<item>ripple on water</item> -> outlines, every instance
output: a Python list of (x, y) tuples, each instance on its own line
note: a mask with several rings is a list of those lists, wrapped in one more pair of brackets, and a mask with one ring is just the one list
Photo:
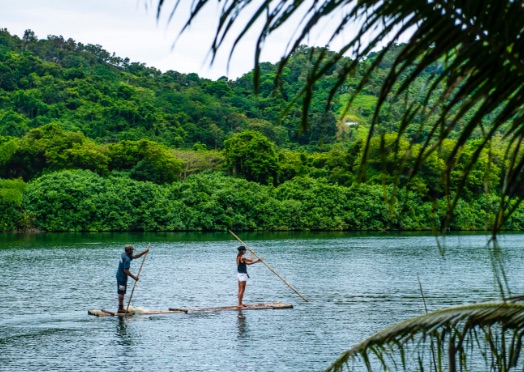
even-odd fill
[[(248, 243), (284, 278), (310, 301), (306, 303), (263, 265), (249, 266), (251, 278), (246, 291), (246, 303), (278, 301), (295, 304), (294, 310), (279, 310), (137, 316), (127, 318), (98, 318), (87, 315), (87, 309), (116, 308), (114, 275), (117, 261), (124, 244), (130, 242), (140, 247), (152, 240), (154, 249), (147, 261), (133, 297), (133, 305), (151, 309), (166, 309), (170, 307), (194, 308), (232, 305), (236, 304), (235, 253), (236, 243), (222, 235), (207, 235), (201, 242), (178, 238), (176, 234), (149, 235), (141, 240), (141, 235), (96, 235), (65, 235), (43, 242), (37, 237), (0, 249), (3, 281), (0, 285), (0, 369), (8, 371), (42, 370), (78, 370), (101, 371), (115, 370), (222, 371), (296, 371), (323, 370), (344, 351), (375, 332), (394, 323), (424, 312), (419, 281), (429, 310), (471, 302), (498, 298), (485, 248), (485, 237), (474, 235), (447, 239), (445, 261), (440, 255), (433, 236), (374, 236), (336, 233), (332, 235), (311, 233), (312, 239), (306, 234), (287, 234), (283, 240), (266, 233)], [(521, 236), (507, 236), (501, 243), (507, 245), (504, 254), (507, 275), (515, 293), (522, 293), (524, 241)], [(136, 272), (140, 259), (131, 268)]]

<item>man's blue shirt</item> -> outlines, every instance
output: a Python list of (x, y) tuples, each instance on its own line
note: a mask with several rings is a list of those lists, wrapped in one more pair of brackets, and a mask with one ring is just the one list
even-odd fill
[(130, 263), (133, 258), (131, 255), (131, 257), (127, 255), (125, 251), (122, 254), (116, 274), (116, 279), (119, 281), (123, 282), (127, 282), (128, 275), (123, 271), (126, 269), (130, 269)]

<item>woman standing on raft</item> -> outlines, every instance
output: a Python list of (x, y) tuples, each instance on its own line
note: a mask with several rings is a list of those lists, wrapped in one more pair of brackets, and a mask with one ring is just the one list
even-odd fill
[(243, 304), (243, 298), (246, 286), (247, 280), (249, 277), (247, 273), (247, 265), (251, 265), (261, 261), (260, 259), (256, 260), (253, 259), (253, 250), (249, 258), (243, 256), (246, 252), (246, 246), (241, 246), (237, 248), (238, 252), (236, 259), (237, 266), (238, 290), (238, 308), (248, 307)]

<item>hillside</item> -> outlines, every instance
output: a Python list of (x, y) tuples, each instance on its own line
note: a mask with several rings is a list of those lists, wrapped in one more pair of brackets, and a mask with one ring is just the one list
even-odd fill
[[(390, 67), (390, 58), (385, 59), (376, 75), (372, 76), (345, 116), (341, 116), (349, 94), (357, 85), (365, 65), (373, 60), (373, 54), (356, 70), (352, 78), (340, 86), (328, 105), (329, 89), (338, 77), (337, 69), (330, 70), (317, 86), (308, 119), (308, 128), (304, 131), (300, 130), (301, 107), (299, 102), (282, 118), (282, 111), (298, 93), (312, 64), (310, 55), (319, 52), (319, 48), (300, 47), (293, 55), (275, 88), (277, 64), (265, 63), (261, 65), (259, 90), (257, 95), (253, 84), (253, 71), (233, 81), (222, 78), (215, 81), (201, 78), (196, 74), (182, 74), (175, 71), (162, 72), (153, 67), (123, 59), (106, 51), (99, 45), (84, 44), (59, 36), (50, 36), (46, 39), (40, 39), (31, 31), (27, 31), (22, 39), (4, 29), (0, 33), (0, 135), (21, 137), (31, 129), (52, 123), (67, 131), (80, 131), (86, 136), (102, 143), (146, 138), (173, 147), (187, 149), (198, 143), (209, 149), (221, 148), (225, 139), (242, 130), (251, 129), (260, 132), (281, 147), (303, 145), (314, 146), (348, 140), (351, 136), (346, 123), (365, 125), (373, 113), (381, 82)], [(382, 114), (381, 123), (389, 132), (400, 118), (398, 102), (391, 101), (391, 108)]]
[(264, 65), (259, 96), (255, 96), (253, 92), (252, 72), (232, 82), (224, 78), (216, 81), (201, 78), (196, 74), (183, 74), (173, 71), (162, 73), (157, 69), (111, 55), (99, 45), (88, 45), (58, 36), (50, 36), (46, 39), (39, 39), (28, 30), (22, 39), (4, 30), (0, 30), (0, 135), (21, 137), (31, 129), (54, 123), (64, 130), (80, 131), (86, 136), (103, 143), (126, 139), (135, 140), (145, 138), (177, 148), (190, 148), (197, 143), (205, 145), (209, 149), (222, 147), (223, 141), (234, 133), (248, 128), (260, 131), (283, 147), (293, 143), (317, 144), (321, 136), (324, 143), (332, 143), (335, 139), (336, 125), (334, 116), (323, 115), (323, 105), (318, 104), (311, 114), (312, 130), (297, 137), (300, 113), (295, 109), (280, 122), (279, 117), (282, 109), (294, 95), (297, 83), (305, 73), (307, 66), (299, 64), (304, 55), (297, 55), (295, 67), (285, 78), (283, 94), (275, 94), (273, 79), (276, 65)]
[[(413, 180), (408, 173), (420, 151), (417, 142), (411, 147), (408, 140), (422, 141), (426, 137), (424, 122), (417, 116), (402, 138), (396, 135), (403, 111), (410, 100), (423, 100), (426, 85), (438, 74), (438, 65), (424, 72), (417, 83), (418, 89), (400, 97), (392, 96), (378, 116), (377, 136), (371, 140), (366, 168), (362, 168), (363, 142), (373, 115), (381, 84), (391, 67), (392, 58), (403, 46), (398, 46), (382, 60), (378, 70), (370, 76), (348, 110), (344, 107), (361, 80), (367, 65), (375, 60), (376, 53), (359, 62), (351, 77), (340, 84), (330, 97), (330, 89), (338, 79), (338, 70), (334, 67), (316, 84), (307, 119), (307, 128), (301, 128), (302, 109), (300, 100), (291, 105), (311, 67), (311, 56), (333, 53), (320, 48), (300, 47), (291, 57), (276, 85), (277, 64), (261, 64), (258, 93), (253, 82), (254, 70), (233, 81), (223, 78), (215, 81), (173, 71), (165, 72), (112, 55), (99, 45), (88, 45), (58, 36), (39, 39), (29, 30), (21, 39), (4, 29), (0, 31), (0, 204), (6, 212), (0, 224), (5, 230), (32, 229), (77, 231), (118, 230), (209, 230), (226, 228), (284, 230), (294, 229), (423, 230), (447, 226), (445, 190), (454, 194), (461, 187), (464, 202), (451, 226), (455, 229), (487, 229), (494, 212), (505, 160), (504, 153), (507, 144), (496, 134), (491, 151), (475, 154), (480, 133), (473, 133), (456, 160), (457, 165), (448, 185), (442, 177), (447, 148), (455, 141), (451, 132), (440, 152), (432, 152)], [(138, 220), (117, 216), (122, 210), (119, 206), (144, 214)], [(462, 178), (463, 171), (472, 155), (480, 158), (466, 180)], [(521, 226), (520, 215), (516, 214), (512, 229)], [(119, 190), (129, 196), (126, 201), (118, 200)], [(234, 186), (246, 190), (240, 195), (234, 195)], [(153, 201), (135, 193), (155, 195)], [(184, 212), (166, 211), (166, 205)], [(209, 189), (204, 183), (214, 183), (215, 189)]]

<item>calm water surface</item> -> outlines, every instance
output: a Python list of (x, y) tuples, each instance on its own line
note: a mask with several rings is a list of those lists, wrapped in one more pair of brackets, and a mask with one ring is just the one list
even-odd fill
[[(151, 241), (152, 247), (133, 296), (132, 306), (148, 309), (167, 309), (171, 307), (196, 308), (235, 305), (237, 288), (235, 259), (238, 242), (229, 234), (82, 234), (0, 235), (0, 371), (46, 371), (50, 370), (119, 371), (322, 371), (343, 352), (358, 342), (387, 326), (424, 312), (419, 286), (419, 278), (430, 311), (450, 306), (496, 299), (497, 294), (486, 244), (487, 238), (482, 235), (452, 235), (442, 240), (445, 256), (441, 256), (435, 236), (426, 235), (323, 233), (241, 233), (241, 239), (263, 257), (267, 263), (310, 301), (305, 302), (261, 263), (249, 267), (250, 277), (245, 298), (245, 303), (282, 302), (293, 304), (294, 309), (255, 311), (133, 316), (125, 320), (114, 317), (98, 318), (87, 314), (88, 309), (117, 309), (115, 274), (118, 260), (126, 243), (134, 244), (139, 252)], [(508, 234), (500, 237), (506, 272), (514, 295), (524, 293), (524, 235)], [(136, 274), (142, 259), (132, 262), (132, 272)]]

